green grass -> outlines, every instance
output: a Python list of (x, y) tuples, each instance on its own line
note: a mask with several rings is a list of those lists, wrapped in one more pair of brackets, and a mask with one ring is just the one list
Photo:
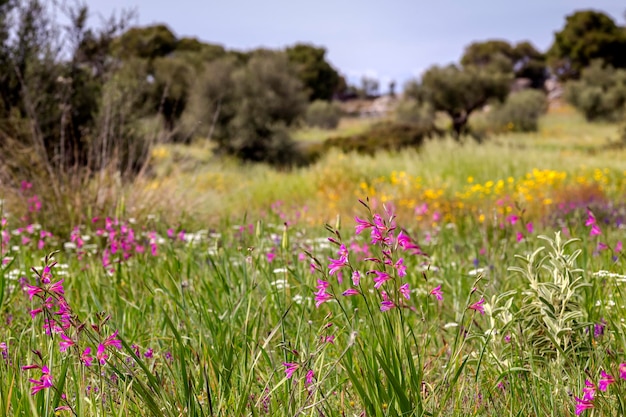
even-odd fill
[[(81, 416), (264, 416), (466, 416), (574, 416), (577, 397), (582, 397), (586, 379), (597, 385), (604, 370), (616, 380), (604, 391), (596, 391), (593, 415), (624, 415), (626, 384), (619, 366), (626, 361), (624, 261), (619, 242), (623, 240), (624, 150), (606, 149), (603, 135), (615, 127), (589, 125), (572, 115), (550, 114), (538, 134), (498, 136), (484, 144), (430, 141), (421, 150), (365, 156), (332, 152), (314, 165), (288, 172), (212, 159), (209, 150), (167, 146), (155, 153), (154, 177), (128, 188), (125, 202), (113, 213), (89, 213), (70, 236), (44, 236), (44, 248), (37, 247), (42, 231), (58, 224), (45, 214), (47, 199), (42, 197), (42, 213), (8, 207), (2, 228), (4, 264), (0, 270), (0, 374), (0, 414), (10, 416), (76, 415)], [(550, 205), (530, 200), (521, 205), (507, 189), (457, 197), (469, 187), (510, 177), (527, 190), (516, 190), (516, 196), (540, 196), (554, 200)], [(394, 239), (372, 243), (371, 227), (356, 235), (354, 215), (371, 223), (374, 213), (382, 234)], [(61, 334), (45, 335), (44, 318), (53, 319), (71, 343), (64, 352), (60, 351)], [(21, 369), (27, 365), (48, 366), (52, 385), (31, 396), (30, 388), (41, 383), (42, 369)], [(397, 240), (400, 229), (428, 255), (415, 254)], [(55, 251), (50, 283), (38, 279), (46, 262), (45, 255)], [(130, 219), (140, 201), (156, 217)], [(565, 180), (542, 184), (551, 174), (564, 172)], [(383, 203), (396, 208), (397, 219), (384, 212)], [(25, 200), (45, 191), (34, 188), (21, 196)], [(49, 286), (63, 278), (63, 294)], [(71, 314), (58, 315), (61, 298)], [(601, 228), (601, 235), (590, 235), (592, 221)], [(378, 289), (373, 284), (385, 273), (390, 276)], [(431, 292), (439, 285), (444, 297), (440, 302)], [(99, 344), (104, 347), (102, 365), (95, 356)], [(84, 356), (93, 357), (92, 366), (84, 366)], [(549, 170), (532, 177), (533, 168)], [(32, 285), (32, 301), (23, 286)], [(341, 277), (328, 267), (337, 264)], [(427, 197), (441, 189), (440, 197)], [(355, 295), (341, 295), (350, 288)]]

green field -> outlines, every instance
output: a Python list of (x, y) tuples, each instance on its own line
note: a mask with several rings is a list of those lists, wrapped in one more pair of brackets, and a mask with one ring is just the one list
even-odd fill
[[(415, 151), (382, 152), (375, 157), (331, 151), (312, 165), (285, 171), (214, 157), (209, 146), (162, 145), (153, 150), (150, 169), (131, 185), (109, 177), (64, 191), (62, 200), (38, 183), (24, 183), (20, 193), (4, 194), (0, 280), (0, 376), (0, 414), (8, 416), (469, 416), (626, 415), (626, 281), (623, 245), (626, 220), (626, 155), (615, 124), (590, 124), (566, 106), (543, 116), (538, 133), (496, 135), (482, 144), (444, 139), (431, 140)], [(344, 119), (337, 131), (301, 130), (293, 135), (301, 142), (317, 142), (331, 136), (361, 133), (372, 121)]]

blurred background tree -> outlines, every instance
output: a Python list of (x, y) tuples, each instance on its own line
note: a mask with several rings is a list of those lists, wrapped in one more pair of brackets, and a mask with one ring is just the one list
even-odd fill
[(530, 80), (530, 84), (532, 88), (543, 88), (544, 83), (548, 76), (548, 72), (546, 67), (545, 56), (535, 49), (533, 45), (526, 41), (518, 43), (514, 46), (508, 42), (503, 40), (489, 40), (481, 42), (474, 42), (467, 46), (461, 59), (461, 64), (465, 67), (472, 66), (484, 68), (492, 68), (504, 73), (512, 73), (515, 78), (526, 78)]
[(626, 69), (617, 69), (598, 60), (582, 70), (580, 79), (570, 81), (566, 87), (565, 98), (584, 115), (587, 120), (592, 121), (602, 120), (609, 121), (618, 121), (623, 117), (626, 110)]
[(547, 53), (548, 62), (553, 73), (562, 80), (575, 79), (580, 76), (584, 68), (590, 65), (595, 59), (601, 59), (607, 64), (617, 68), (626, 68), (626, 30), (622, 27), (618, 26), (613, 19), (604, 13), (592, 10), (576, 12), (566, 18), (566, 23), (562, 30), (555, 33), (555, 41)]
[(456, 65), (450, 65), (445, 67), (433, 66), (422, 75), (421, 83), (414, 81), (407, 85), (405, 94), (419, 102), (429, 103), (435, 111), (443, 111), (451, 118), (454, 137), (459, 140), (461, 135), (467, 132), (466, 128), (469, 117), (473, 112), (483, 107), (492, 100), (501, 101), (505, 99), (509, 92), (512, 78), (512, 74), (501, 70), (500, 65), (486, 67), (474, 66), (460, 67)]
[(323, 100), (330, 101), (335, 94), (339, 92), (341, 85), (340, 75), (330, 64), (325, 57), (326, 53), (326, 49), (322, 47), (317, 47), (307, 44), (297, 44), (293, 46), (286, 48), (286, 52), (289, 62), (297, 69), (297, 74), (307, 91), (308, 101)]

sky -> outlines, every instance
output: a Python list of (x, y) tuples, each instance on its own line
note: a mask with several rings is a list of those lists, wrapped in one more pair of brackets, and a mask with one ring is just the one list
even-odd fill
[(388, 0), (384, 2), (371, 0), (174, 0), (88, 0), (93, 22), (97, 24), (100, 19), (125, 10), (134, 10), (136, 14), (135, 25), (166, 23), (178, 37), (191, 36), (207, 42), (220, 44), (229, 49), (248, 50), (258, 47), (281, 48), (300, 42), (310, 43), (327, 48), (327, 58), (335, 68), (353, 83), (358, 83), (363, 75), (379, 79), (383, 91), (392, 79), (400, 86), (410, 79), (417, 77), (431, 65), (445, 65), (459, 60), (466, 45), (475, 40), (502, 39), (514, 42), (528, 40), (542, 51), (547, 50), (553, 41), (554, 33), (564, 26), (566, 16), (577, 10), (592, 9), (608, 13), (619, 25), (624, 25), (626, 6), (625, 0), (530, 0), (518, 1), (494, 0)]

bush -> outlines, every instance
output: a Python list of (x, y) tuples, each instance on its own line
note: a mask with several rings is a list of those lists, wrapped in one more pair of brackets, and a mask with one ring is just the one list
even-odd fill
[(524, 90), (510, 95), (502, 106), (496, 108), (488, 115), (488, 123), (495, 131), (533, 132), (538, 130), (538, 118), (547, 111), (547, 101), (544, 93), (537, 90)]
[(338, 126), (341, 116), (341, 108), (335, 103), (320, 100), (316, 100), (309, 105), (306, 111), (305, 118), (307, 125), (324, 129), (334, 129)]
[(621, 118), (626, 108), (626, 70), (603, 65), (602, 61), (596, 61), (589, 67), (583, 70), (580, 80), (569, 82), (566, 87), (565, 96), (566, 100), (583, 113), (586, 119), (590, 121), (604, 120), (609, 121), (616, 121)]
[(421, 105), (417, 100), (407, 99), (400, 102), (396, 108), (394, 116), (397, 123), (402, 124), (409, 125), (425, 129), (431, 129), (434, 127), (435, 117), (433, 106), (427, 103)]
[(382, 122), (374, 125), (367, 131), (358, 135), (329, 138), (324, 142), (324, 146), (327, 150), (334, 147), (338, 148), (345, 152), (350, 152), (355, 151), (361, 153), (372, 155), (378, 150), (398, 150), (411, 147), (415, 148), (420, 147), (425, 139), (437, 135), (443, 134), (435, 128), (425, 128), (414, 125), (389, 122)]
[(217, 153), (231, 155), (246, 161), (265, 162), (281, 166), (295, 164), (299, 164), (302, 158), (295, 143), (290, 139), (284, 130), (302, 117), (307, 103), (302, 84), (290, 66), (284, 53), (275, 53), (268, 51), (256, 51), (246, 64), (241, 64), (230, 58), (225, 58), (208, 63), (203, 73), (198, 77), (190, 95), (189, 103), (182, 117), (183, 126), (188, 136), (196, 135), (208, 138), (216, 144)]

